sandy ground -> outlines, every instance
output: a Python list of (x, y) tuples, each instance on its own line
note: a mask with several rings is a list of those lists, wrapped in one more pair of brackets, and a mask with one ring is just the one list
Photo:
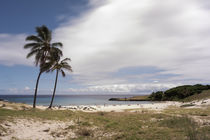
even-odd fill
[[(76, 111), (93, 112), (103, 111), (106, 112), (122, 112), (126, 110), (145, 109), (161, 111), (162, 110), (172, 106), (176, 107), (180, 107), (187, 104), (191, 104), (194, 106), (190, 106), (187, 108), (201, 108), (201, 107), (206, 105), (210, 105), (210, 99), (202, 99), (204, 100), (189, 102), (184, 102), (186, 103), (170, 101), (161, 102), (157, 102), (145, 104), (137, 104), (119, 105), (89, 105), (71, 106), (66, 106), (54, 107), (51, 109), (60, 110), (69, 110)], [(23, 104), (11, 103), (0, 101), (0, 107), (8, 109), (18, 109), (18, 110), (31, 108), (33, 106)], [(38, 109), (40, 109), (44, 110), (48, 108), (47, 106), (37, 106)]]
[[(55, 109), (59, 109), (63, 110), (66, 109), (76, 111), (92, 112), (96, 112), (100, 111), (105, 112), (122, 112), (126, 110), (135, 110), (142, 109), (155, 110), (160, 111), (167, 108), (172, 106), (176, 107), (180, 107), (183, 105), (190, 104), (194, 105), (187, 108), (201, 108), (201, 107), (206, 105), (210, 105), (210, 99), (205, 99), (203, 100), (190, 102), (184, 103), (171, 101), (161, 102), (157, 102), (145, 104), (139, 104), (121, 105), (92, 105), (88, 106), (83, 105), (79, 106), (62, 106), (61, 108), (55, 107), (53, 108)], [(44, 109), (47, 107), (41, 106), (39, 106), (40, 109)]]
[[(53, 139), (63, 139), (68, 137), (70, 138), (74, 138), (75, 136), (75, 135), (72, 131), (72, 134), (69, 130), (68, 133), (65, 133), (65, 129), (74, 124), (73, 122), (52, 121), (47, 121), (23, 119), (17, 119), (12, 122), (9, 122), (7, 121), (0, 125), (6, 129), (7, 129), (7, 132), (3, 133), (1, 133), (0, 138), (0, 139), (4, 140), (19, 139), (23, 140), (23, 139), (27, 140), (31, 139), (29, 140), (46, 139), (50, 140)], [(67, 134), (69, 135), (64, 135)]]
[[(0, 124), (0, 127), (6, 128), (7, 132), (0, 132), (0, 140), (21, 139), (25, 140), (24, 139), (28, 140), (29, 139), (33, 140), (40, 139), (44, 139), (42, 138), (49, 140), (58, 139), (67, 139), (65, 138), (71, 139), (76, 137), (76, 136), (75, 132), (70, 129), (68, 129), (69, 127), (75, 125), (72, 121), (68, 122), (56, 121), (50, 121), (36, 120), (30, 119), (18, 118), (11, 121), (4, 121), (4, 122)], [(208, 106), (210, 105), (210, 99), (206, 99), (204, 100), (185, 103), (177, 102), (166, 101), (168, 102), (158, 102), (150, 104), (143, 104), (121, 105), (98, 105), (90, 106), (63, 106), (59, 108), (58, 107), (54, 107), (53, 109), (64, 110), (83, 111), (88, 112), (98, 112), (102, 111), (107, 112), (119, 112), (127, 110), (128, 111), (133, 111), (141, 109), (144, 109), (160, 111), (169, 107), (173, 106), (178, 107), (182, 107), (180, 106), (188, 104), (192, 104), (194, 105), (187, 108), (199, 108), (203, 107)], [(31, 108), (33, 106), (28, 105), (20, 104), (5, 102), (0, 101), (0, 107), (2, 108), (13, 109), (23, 110)], [(42, 106), (37, 106), (37, 108), (41, 109), (45, 109), (48, 107)], [(199, 119), (196, 120), (200, 121)]]

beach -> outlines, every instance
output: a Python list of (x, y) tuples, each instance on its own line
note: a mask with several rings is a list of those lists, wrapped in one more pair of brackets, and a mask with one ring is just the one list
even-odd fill
[[(171, 101), (155, 102), (144, 104), (135, 104), (113, 105), (88, 105), (66, 106), (54, 106), (51, 110), (46, 106), (37, 106), (36, 110), (32, 109), (32, 105), (4, 101), (0, 101), (0, 111), (5, 114), (0, 113), (0, 139), (4, 140), (15, 139), (30, 139), (34, 140), (39, 139), (46, 139), (50, 140), (57, 139), (75, 139), (79, 138), (90, 139), (115, 139), (127, 133), (126, 139), (132, 137), (131, 133), (135, 133), (135, 137), (155, 138), (156, 136), (164, 138), (159, 131), (155, 132), (151, 134), (148, 125), (155, 130), (160, 130), (165, 127), (164, 123), (169, 119), (182, 127), (172, 127), (178, 134), (177, 139), (183, 138), (184, 135), (179, 133), (183, 126), (187, 130), (183, 130), (185, 135), (189, 135), (188, 132), (188, 127), (193, 127), (189, 129), (194, 129), (194, 125), (201, 128), (210, 126), (209, 113), (210, 99), (202, 99), (202, 100), (190, 102), (177, 102)], [(202, 130), (202, 135), (199, 131), (199, 137), (201, 135), (208, 136), (208, 132)], [(170, 134), (170, 138), (174, 137), (172, 132), (167, 134)], [(142, 135), (138, 134), (141, 129), (143, 131)], [(8, 117), (1, 118), (1, 115)], [(185, 117), (187, 114), (188, 118)], [(193, 122), (190, 121), (192, 118)], [(136, 127), (136, 125), (141, 127)]]
[[(201, 108), (206, 105), (210, 105), (210, 99), (204, 99), (199, 101), (185, 102), (168, 101), (154, 102), (148, 103), (140, 104), (142, 103), (136, 104), (119, 104), (111, 105), (113, 104), (95, 105), (78, 105), (60, 106), (62, 105), (52, 107), (53, 110), (69, 110), (74, 111), (93, 112), (100, 112), (98, 111), (105, 112), (122, 112), (128, 110), (139, 110), (143, 109), (160, 111), (171, 107), (178, 107), (187, 106), (187, 108)], [(3, 107), (3, 105), (8, 104), (15, 104), (17, 103), (12, 103), (3, 101), (0, 101), (0, 107), (4, 108), (9, 109), (14, 109), (10, 106), (7, 106)], [(38, 105), (37, 108), (43, 110), (48, 109), (48, 106)], [(29, 108), (33, 108), (32, 107), (31, 105), (23, 104), (21, 105)], [(18, 103), (17, 104), (21, 104), (22, 103)], [(18, 108), (17, 105), (16, 108)]]
[[(210, 105), (210, 99), (204, 99), (202, 100), (189, 102), (185, 102), (167, 101), (155, 102), (140, 104), (121, 104), (111, 105), (107, 104), (101, 105), (80, 105), (74, 106), (76, 105), (68, 106), (55, 106), (51, 109), (60, 110), (69, 110), (76, 111), (93, 112), (100, 112), (98, 111), (105, 112), (121, 112), (129, 110), (133, 110), (133, 111), (137, 110), (141, 110), (143, 109), (160, 111), (171, 107), (178, 107), (187, 106), (187, 108), (203, 108), (201, 107)], [(47, 109), (47, 106), (37, 106), (37, 108), (42, 109)]]

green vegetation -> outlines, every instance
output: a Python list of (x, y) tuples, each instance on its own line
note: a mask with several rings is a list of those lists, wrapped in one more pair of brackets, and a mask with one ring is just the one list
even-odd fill
[(72, 115), (73, 117), (73, 113), (72, 111), (62, 110), (63, 111), (47, 110), (32, 109), (26, 110), (18, 110), (2, 109), (0, 107), (0, 122), (8, 119), (17, 118), (27, 118), (36, 119), (51, 120), (59, 120), (63, 121), (68, 120), (69, 117), (70, 119)]
[(162, 91), (153, 92), (152, 94), (148, 95), (140, 96), (136, 96), (128, 98), (111, 98), (108, 100), (113, 101), (182, 101), (187, 102), (195, 100), (200, 100), (205, 98), (209, 98), (210, 96), (210, 85), (202, 85), (198, 84), (196, 85), (188, 85), (180, 86), (173, 88), (170, 89), (165, 91), (166, 92)]
[(163, 91), (159, 91), (157, 92), (153, 92), (148, 98), (153, 101), (161, 101), (162, 100), (164, 96), (164, 92)]
[(196, 100), (201, 100), (206, 98), (210, 98), (210, 90), (205, 90), (203, 91), (199, 94), (195, 94), (191, 96), (185, 98), (181, 101), (188, 102)]
[(195, 104), (189, 103), (191, 104), (186, 104), (179, 106), (182, 107), (186, 107), (195, 106)]
[[(67, 127), (61, 131), (57, 132), (52, 132), (52, 135), (57, 136), (61, 135), (66, 135), (70, 132), (74, 132), (78, 139), (112, 139), (131, 140), (136, 139), (149, 140), (158, 139), (162, 140), (167, 139), (181, 140), (179, 139), (200, 140), (206, 140), (210, 138), (210, 125), (197, 123), (191, 116), (198, 116), (201, 120), (209, 119), (208, 117), (210, 114), (210, 109), (181, 109), (173, 108), (169, 110), (166, 110), (162, 113), (157, 113), (149, 111), (139, 112), (100, 112), (92, 113), (78, 112), (74, 112), (66, 110), (41, 110), (35, 109), (19, 111), (14, 110), (0, 109), (0, 120), (3, 121), (10, 120), (18, 118), (43, 120), (51, 120), (58, 121), (56, 120), (67, 122), (72, 121), (76, 123)], [(6, 132), (5, 128), (0, 128), (0, 131)]]
[(110, 98), (109, 101), (147, 101), (151, 100), (147, 97), (149, 97), (149, 95), (146, 95), (142, 96), (136, 96), (128, 98)]
[(210, 85), (202, 85), (198, 84), (196, 85), (188, 85), (180, 86), (173, 88), (170, 89), (165, 91), (164, 93), (163, 91), (153, 92), (149, 97), (149, 99), (153, 101), (185, 101), (191, 101), (193, 99), (197, 99), (197, 98), (201, 99), (207, 96), (210, 96), (209, 93), (210, 92), (201, 93), (204, 91), (210, 89)]

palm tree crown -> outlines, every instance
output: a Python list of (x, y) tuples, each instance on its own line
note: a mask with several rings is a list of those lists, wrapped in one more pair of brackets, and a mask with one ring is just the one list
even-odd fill
[(25, 44), (24, 48), (26, 49), (30, 49), (30, 51), (27, 56), (27, 58), (31, 57), (31, 56), (35, 55), (35, 65), (37, 66), (39, 63), (40, 65), (46, 63), (47, 57), (50, 57), (51, 53), (51, 52), (56, 51), (59, 56), (62, 56), (62, 51), (58, 48), (61, 48), (63, 46), (61, 42), (51, 43), (52, 37), (52, 32), (44, 25), (40, 27), (36, 27), (37, 36), (33, 35), (28, 36), (26, 39), (26, 41), (32, 41), (31, 43)]
[(65, 74), (64, 70), (67, 70), (71, 72), (73, 71), (72, 68), (68, 63), (68, 61), (72, 61), (71, 60), (70, 58), (66, 58), (61, 61), (59, 62), (61, 63), (57, 62), (56, 62), (54, 66), (52, 67), (51, 71), (57, 70), (61, 72), (63, 77), (65, 77), (66, 74)]

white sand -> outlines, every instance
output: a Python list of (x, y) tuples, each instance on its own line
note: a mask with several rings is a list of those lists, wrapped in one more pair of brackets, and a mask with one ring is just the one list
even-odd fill
[(127, 110), (145, 109), (161, 111), (162, 110), (172, 106), (177, 107), (179, 107), (186, 104), (192, 104), (195, 106), (191, 106), (187, 108), (201, 108), (201, 107), (206, 105), (210, 105), (210, 99), (204, 99), (204, 100), (189, 102), (185, 103), (170, 101), (161, 102), (157, 102), (145, 104), (139, 104), (121, 105), (92, 105), (88, 106), (83, 105), (79, 106), (63, 106), (59, 109), (67, 109), (76, 111), (93, 112), (101, 111), (108, 112), (114, 111), (115, 112), (121, 112)]
[[(76, 111), (93, 112), (102, 111), (106, 112), (110, 112), (112, 111), (117, 112), (121, 112), (127, 110), (133, 110), (144, 109), (161, 111), (162, 110), (172, 106), (177, 107), (179, 107), (186, 104), (193, 104), (193, 106), (189, 106), (188, 108), (201, 108), (201, 107), (206, 105), (210, 105), (210, 99), (202, 99), (204, 100), (189, 102), (184, 103), (171, 101), (160, 102), (156, 102), (144, 104), (140, 104), (141, 102), (139, 104), (121, 105), (86, 105), (72, 106), (68, 106), (54, 107), (51, 109), (60, 110), (69, 110)], [(44, 110), (48, 108), (47, 106), (37, 106), (38, 109), (40, 109)], [(6, 109), (14, 108), (14, 105), (12, 106), (7, 105), (8, 104), (7, 102), (6, 106), (2, 108), (8, 108)], [(4, 104), (6, 103), (4, 102), (0, 102), (0, 107)], [(28, 107), (26, 108), (30, 108), (33, 106), (29, 105), (25, 105)], [(120, 101), (119, 102), (120, 104)]]
[(9, 122), (7, 121), (2, 124), (0, 124), (2, 127), (6, 128), (8, 132), (4, 134), (0, 135), (0, 139), (5, 140), (10, 140), (15, 138), (18, 139), (25, 139), (29, 140), (46, 139), (50, 140), (57, 139), (63, 139), (66, 137), (74, 138), (75, 136), (75, 134), (69, 130), (68, 131), (68, 136), (62, 134), (62, 131), (69, 126), (75, 124), (72, 122), (52, 121), (47, 121), (24, 119), (17, 119), (13, 121), (15, 122)]

